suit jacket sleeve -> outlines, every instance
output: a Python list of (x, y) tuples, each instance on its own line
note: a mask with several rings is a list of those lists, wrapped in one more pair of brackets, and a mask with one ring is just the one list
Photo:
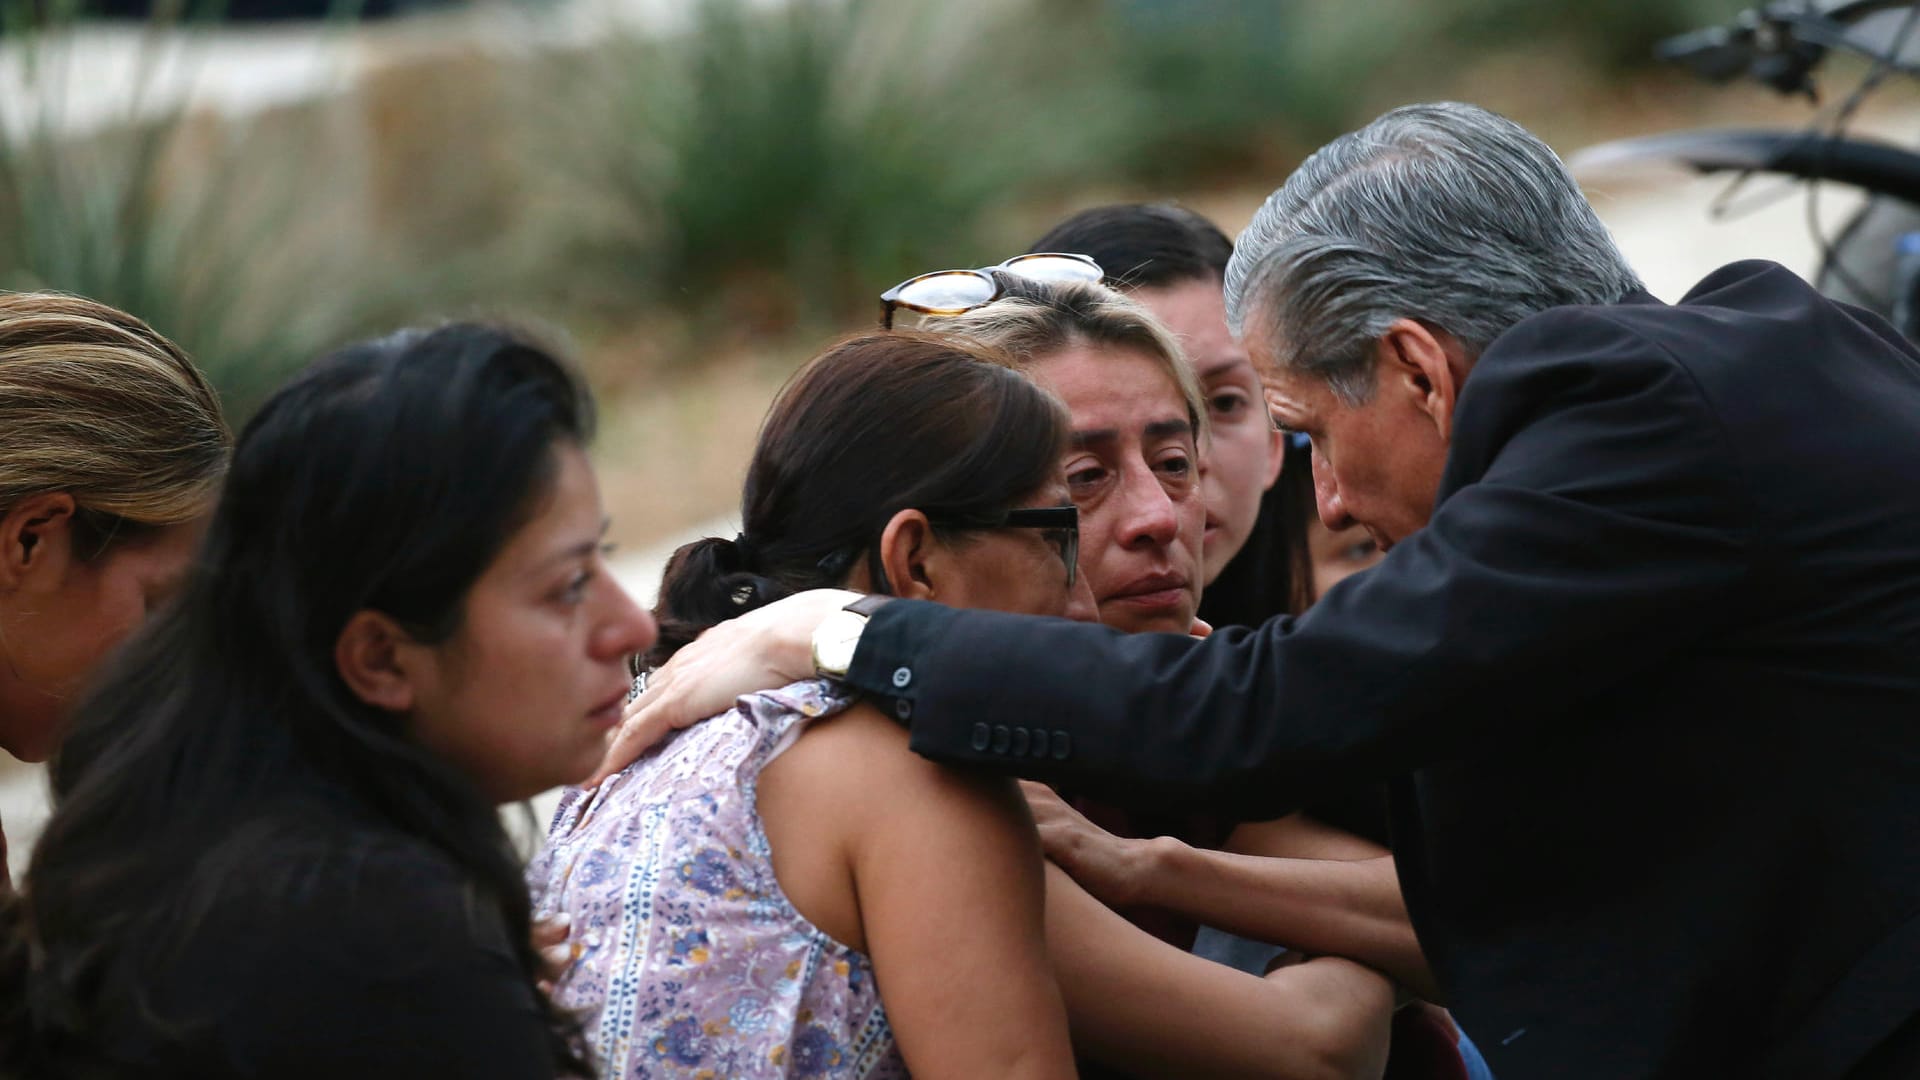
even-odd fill
[(1428, 526), (1395, 547), (1380, 565), (1335, 587), (1308, 614), (1197, 640), (1171, 635), (1124, 635), (1096, 626), (898, 601), (878, 611), (863, 636), (848, 681), (886, 699), (911, 724), (913, 748), (931, 757), (1059, 781), (1124, 802), (1203, 806), (1250, 817), (1283, 812), (1317, 787), (1391, 776), (1459, 753), (1484, 740), (1525, 738), (1530, 727), (1557, 722), (1557, 708), (1701, 647), (1742, 614), (1750, 561), (1746, 491), (1712, 409), (1684, 366), (1601, 309), (1563, 309), (1530, 319), (1504, 336), (1480, 358), (1458, 403), (1441, 500)]

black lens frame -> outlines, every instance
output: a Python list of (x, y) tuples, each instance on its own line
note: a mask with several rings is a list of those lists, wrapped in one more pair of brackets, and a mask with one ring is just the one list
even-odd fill
[(1062, 556), (1067, 568), (1067, 587), (1072, 588), (1076, 584), (1078, 574), (1077, 563), (1079, 540), (1079, 512), (1076, 505), (1018, 508), (1007, 511), (993, 527), (1030, 528), (1063, 533)]

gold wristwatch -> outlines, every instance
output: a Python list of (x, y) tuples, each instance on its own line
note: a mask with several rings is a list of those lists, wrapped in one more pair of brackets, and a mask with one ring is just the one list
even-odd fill
[(871, 615), (892, 598), (884, 595), (872, 594), (861, 598), (826, 617), (816, 628), (811, 637), (811, 652), (816, 675), (841, 680), (851, 667), (857, 647)]

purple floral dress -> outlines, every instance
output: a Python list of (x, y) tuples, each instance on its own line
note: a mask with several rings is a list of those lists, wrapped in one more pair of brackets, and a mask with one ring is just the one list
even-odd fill
[(527, 870), (536, 913), (568, 913), (577, 959), (555, 986), (555, 1002), (581, 1016), (600, 1074), (608, 1078), (830, 1077), (852, 1079), (906, 1077), (866, 956), (828, 936), (796, 911), (774, 877), (768, 841), (755, 805), (759, 772), (799, 736), (805, 723), (843, 709), (851, 700), (817, 679), (740, 699), (734, 710), (677, 734), (590, 794), (571, 788), (562, 799), (544, 848)]

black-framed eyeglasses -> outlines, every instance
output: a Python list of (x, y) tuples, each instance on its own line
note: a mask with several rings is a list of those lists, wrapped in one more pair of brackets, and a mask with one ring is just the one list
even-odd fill
[(1053, 546), (1067, 569), (1066, 586), (1071, 589), (1077, 580), (1077, 560), (1079, 541), (1079, 512), (1077, 506), (1069, 504), (1057, 506), (1013, 508), (993, 517), (962, 519), (930, 514), (928, 519), (937, 527), (965, 530), (982, 530), (1000, 528), (1024, 528), (1040, 530), (1044, 539)]
[(1062, 506), (1018, 508), (1007, 511), (995, 524), (980, 527), (1031, 528), (1041, 530), (1043, 538), (1052, 544), (1065, 565), (1067, 573), (1066, 586), (1071, 589), (1077, 581), (1077, 557), (1079, 542), (1079, 510), (1073, 505)]
[[(997, 515), (973, 518), (961, 518), (931, 513), (928, 520), (938, 528), (953, 530), (985, 530), (999, 528), (1026, 528), (1042, 530), (1042, 537), (1053, 547), (1066, 568), (1066, 587), (1072, 589), (1078, 578), (1079, 512), (1075, 505), (1015, 508)], [(833, 579), (841, 579), (858, 556), (853, 550), (843, 549), (822, 558), (817, 566)], [(890, 596), (892, 591), (881, 562), (878, 543), (867, 549), (868, 567), (872, 591)]]
[(901, 282), (881, 294), (881, 327), (891, 330), (895, 311), (901, 309), (932, 315), (958, 315), (989, 304), (1004, 294), (993, 274), (998, 271), (1049, 284), (1083, 283), (1097, 284), (1105, 280), (1104, 270), (1089, 256), (1070, 253), (1041, 252), (1016, 256), (996, 265), (974, 269), (953, 269), (921, 274)]

